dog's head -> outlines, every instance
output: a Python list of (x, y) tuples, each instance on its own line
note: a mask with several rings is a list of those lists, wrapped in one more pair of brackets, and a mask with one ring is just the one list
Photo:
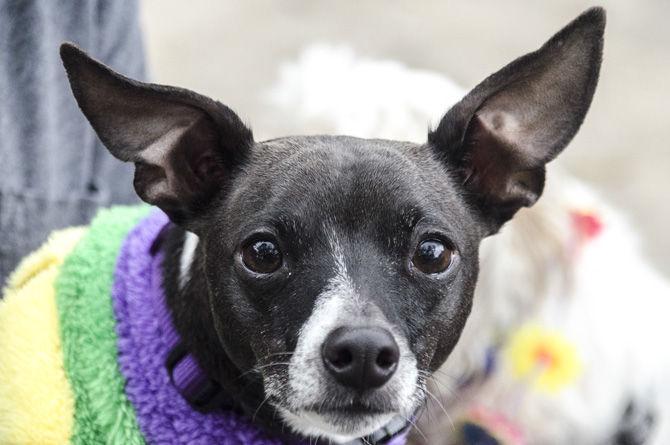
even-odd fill
[(522, 207), (533, 205), (543, 190), (546, 163), (552, 160), (574, 136), (587, 112), (597, 81), (601, 58), (604, 12), (593, 8), (576, 19), (538, 50), (520, 58), (484, 80), (447, 113), (424, 144), (334, 136), (290, 137), (255, 143), (250, 131), (231, 109), (211, 99), (183, 89), (141, 83), (119, 75), (66, 43), (61, 51), (76, 100), (103, 142), (118, 159), (136, 164), (134, 187), (143, 200), (164, 210), (175, 223), (196, 234), (212, 315), (221, 347), (241, 371), (254, 370), (261, 376), (266, 397), (291, 427), (307, 435), (322, 435), (337, 440), (366, 435), (399, 414), (409, 418), (422, 402), (426, 377), (444, 362), (457, 341), (469, 313), (478, 269), (478, 246), (482, 238), (495, 232)]

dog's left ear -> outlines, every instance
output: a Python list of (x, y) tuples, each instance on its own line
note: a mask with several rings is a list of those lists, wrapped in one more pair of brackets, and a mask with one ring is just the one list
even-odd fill
[(451, 170), (455, 170), (473, 204), (494, 232), (523, 206), (531, 206), (539, 197), (544, 187), (545, 164), (553, 159), (571, 140), (580, 126), (590, 105), (597, 83), (602, 54), (605, 13), (602, 8), (593, 8), (586, 11), (554, 36), (538, 50), (514, 61), (482, 82), (446, 113), (436, 129), (429, 134), (429, 142)]
[(104, 144), (114, 156), (121, 160), (135, 164), (134, 188), (142, 200), (163, 209), (174, 222), (187, 225), (206, 210), (214, 197), (244, 159), (253, 143), (252, 133), (230, 108), (209, 98), (182, 88), (143, 83), (122, 76), (89, 56), (72, 44), (61, 45), (61, 55), (75, 97), (81, 109)]

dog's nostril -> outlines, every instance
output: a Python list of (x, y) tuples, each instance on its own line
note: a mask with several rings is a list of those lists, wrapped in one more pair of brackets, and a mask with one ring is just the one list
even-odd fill
[(384, 328), (340, 327), (330, 333), (323, 344), (322, 353), (324, 365), (329, 372), (339, 383), (362, 391), (379, 387), (388, 381), (395, 372), (399, 359), (399, 349), (391, 333)]
[(330, 363), (330, 364), (336, 368), (343, 368), (352, 364), (353, 358), (352, 352), (346, 348), (340, 348), (332, 351), (332, 353), (327, 359)]
[(376, 365), (384, 369), (388, 369), (393, 367), (397, 364), (398, 360), (398, 353), (397, 349), (389, 348), (383, 348), (377, 357), (376, 361)]

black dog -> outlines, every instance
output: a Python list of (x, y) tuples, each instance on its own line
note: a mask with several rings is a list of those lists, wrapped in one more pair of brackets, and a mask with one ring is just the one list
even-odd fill
[(425, 379), (447, 359), (469, 315), (478, 271), (478, 249), (481, 239), (494, 233), (522, 207), (532, 205), (543, 191), (546, 165), (569, 143), (584, 119), (596, 87), (601, 59), (605, 18), (603, 9), (594, 8), (582, 14), (537, 51), (519, 58), (483, 81), (445, 115), (424, 144), (334, 136), (288, 137), (255, 143), (250, 129), (225, 105), (184, 89), (140, 83), (117, 74), (69, 44), (60, 49), (76, 99), (99, 136), (114, 156), (136, 166), (134, 186), (141, 199), (164, 210), (175, 224), (166, 235), (164, 284), (174, 321), (187, 347), (206, 371), (242, 409), (275, 431), (285, 426), (302, 435), (323, 437), (339, 442), (368, 435), (399, 415), (409, 419), (423, 403)]

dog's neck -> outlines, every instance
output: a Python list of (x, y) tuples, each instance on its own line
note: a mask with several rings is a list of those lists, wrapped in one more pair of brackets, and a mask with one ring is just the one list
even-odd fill
[(255, 373), (245, 373), (237, 367), (226, 353), (220, 342), (210, 308), (209, 295), (204, 269), (201, 262), (197, 236), (172, 224), (166, 231), (162, 248), (164, 252), (163, 278), (167, 304), (172, 314), (174, 324), (185, 346), (201, 365), (207, 376), (219, 384), (237, 409), (254, 418), (254, 420), (277, 434), (282, 428), (276, 424), (276, 414), (271, 406), (264, 402), (264, 394), (262, 382)]

